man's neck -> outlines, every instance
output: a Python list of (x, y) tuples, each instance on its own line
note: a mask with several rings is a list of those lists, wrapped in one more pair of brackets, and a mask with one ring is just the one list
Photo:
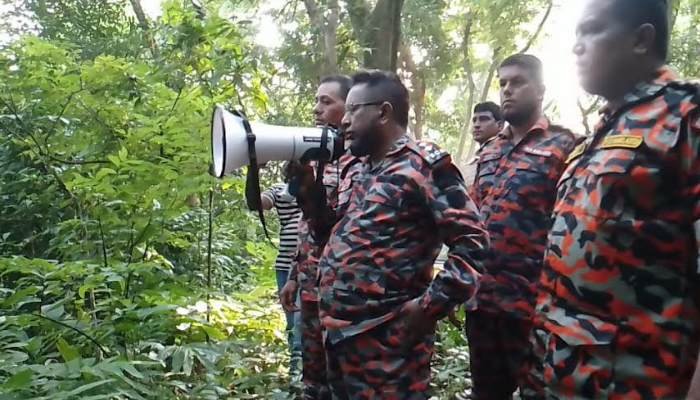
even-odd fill
[(526, 122), (519, 124), (515, 125), (511, 125), (510, 128), (512, 135), (512, 139), (515, 144), (519, 143), (532, 129), (533, 127), (538, 121), (542, 117), (542, 113), (539, 109), (538, 112), (534, 113), (530, 116)]
[(392, 130), (392, 133), (388, 137), (389, 139), (384, 143), (374, 152), (370, 154), (369, 158), (373, 166), (377, 165), (384, 160), (394, 144), (397, 139), (406, 134), (406, 130), (399, 127), (397, 127)]
[(606, 107), (612, 114), (627, 103), (625, 97), (637, 87), (637, 85), (643, 82), (651, 80), (657, 72), (665, 64), (655, 61), (648, 63), (643, 67), (638, 70), (639, 72), (635, 73), (635, 71), (630, 71), (629, 79), (628, 83), (618, 90), (617, 93), (605, 95), (603, 96), (607, 103)]

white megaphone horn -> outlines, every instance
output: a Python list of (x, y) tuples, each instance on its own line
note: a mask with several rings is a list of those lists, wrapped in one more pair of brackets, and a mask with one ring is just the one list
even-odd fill
[(212, 117), (211, 133), (213, 165), (213, 175), (220, 178), (237, 169), (249, 165), (254, 157), (258, 165), (271, 161), (302, 160), (318, 160), (333, 161), (338, 159), (345, 151), (342, 138), (336, 129), (329, 126), (322, 128), (311, 128), (276, 126), (249, 122), (243, 113), (227, 111), (222, 105), (216, 105)]

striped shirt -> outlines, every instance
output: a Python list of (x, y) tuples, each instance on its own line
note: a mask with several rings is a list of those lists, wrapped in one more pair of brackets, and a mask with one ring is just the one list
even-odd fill
[(298, 225), (301, 214), (301, 210), (297, 204), (296, 199), (288, 193), (287, 185), (283, 183), (279, 183), (274, 185), (263, 193), (262, 197), (268, 199), (274, 206), (279, 216), (280, 224), (280, 243), (275, 265), (275, 270), (289, 271), (292, 261), (292, 256), (296, 252), (298, 245)]

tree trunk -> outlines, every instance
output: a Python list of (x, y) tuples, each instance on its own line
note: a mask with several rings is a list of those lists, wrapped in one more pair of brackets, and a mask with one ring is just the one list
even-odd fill
[(321, 12), (315, 0), (303, 0), (308, 14), (311, 21), (322, 33), (323, 37), (321, 42), (322, 52), (324, 56), (322, 66), (319, 75), (323, 75), (334, 74), (338, 72), (337, 35), (337, 31), (339, 15), (339, 7), (338, 0), (330, 0), (325, 7), (326, 12)]
[(472, 113), (472, 109), (474, 101), (476, 89), (474, 79), (474, 73), (470, 56), (470, 52), (473, 17), (472, 15), (468, 14), (463, 37), (462, 49), (464, 58), (464, 69), (468, 82), (468, 99), (466, 113), (459, 136), (460, 137), (457, 154), (455, 160), (458, 165), (461, 165), (462, 160), (464, 153), (464, 149), (467, 137), (469, 136), (469, 127), (471, 123)]
[(150, 24), (146, 15), (141, 5), (140, 0), (130, 0), (133, 9), (140, 26), (146, 35), (149, 42), (149, 46), (151, 53), (154, 58), (159, 58), (160, 56), (159, 49), (155, 40), (153, 33), (150, 28)]
[(675, 22), (679, 11), (681, 0), (669, 0), (668, 4), (669, 24), (669, 31), (672, 35), (675, 25)]
[(395, 72), (397, 68), (401, 31), (401, 16), (404, 0), (378, 0), (373, 10), (369, 12), (369, 6), (366, 0), (347, 0), (347, 6), (354, 33), (360, 45), (364, 50), (363, 59), (364, 68), (379, 69)]
[(400, 55), (402, 68), (410, 74), (411, 87), (412, 91), (411, 96), (411, 105), (413, 109), (415, 117), (415, 122), (411, 127), (416, 140), (421, 140), (424, 121), (424, 109), (426, 90), (426, 85), (425, 78), (418, 69), (414, 61), (408, 45), (403, 44), (400, 49)]

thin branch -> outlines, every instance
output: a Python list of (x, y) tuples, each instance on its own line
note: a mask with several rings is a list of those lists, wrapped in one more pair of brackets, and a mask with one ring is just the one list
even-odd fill
[(545, 24), (549, 17), (551, 13), (553, 6), (553, 0), (548, 0), (547, 8), (544, 15), (535, 31), (529, 39), (525, 47), (520, 50), (519, 53), (522, 54), (526, 52), (530, 49), (537, 39), (541, 33)]
[(82, 89), (75, 92), (70, 93), (67, 100), (63, 106), (61, 111), (49, 130), (46, 134), (44, 138), (44, 143), (48, 150), (48, 140), (55, 130), (58, 124), (62, 118), (68, 106), (76, 94), (82, 91)]
[(98, 217), (98, 223), (100, 234), (102, 244), (102, 248), (104, 267), (107, 268), (108, 266), (108, 260), (106, 248), (106, 243), (103, 228), (102, 222), (100, 217)]
[[(210, 301), (211, 286), (212, 278), (212, 251), (213, 233), (214, 197), (214, 192), (213, 188), (210, 188), (209, 193), (209, 203), (208, 236), (207, 271), (207, 305)], [(210, 320), (210, 312), (208, 307), (207, 318), (207, 322), (211, 321)]]
[(86, 333), (75, 327), (69, 325), (65, 323), (40, 314), (28, 314), (30, 315), (38, 317), (57, 324), (74, 331), (89, 340), (94, 344), (105, 354), (110, 354), (98, 341)]
[(148, 38), (150, 50), (152, 55), (156, 59), (160, 57), (160, 53), (154, 36), (150, 28), (149, 22), (139, 0), (130, 0), (131, 4), (140, 26)]

